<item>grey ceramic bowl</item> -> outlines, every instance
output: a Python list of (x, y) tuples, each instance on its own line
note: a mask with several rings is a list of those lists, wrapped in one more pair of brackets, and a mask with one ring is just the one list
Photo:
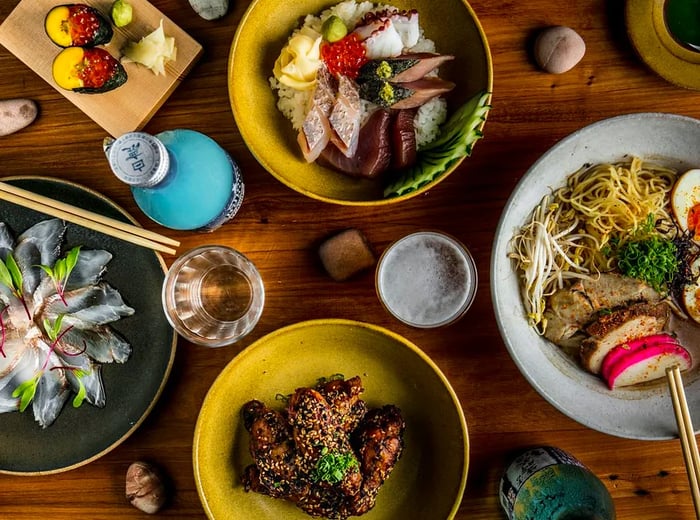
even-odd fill
[[(594, 123), (564, 138), (535, 162), (519, 182), (506, 205), (497, 229), (491, 260), (491, 291), (499, 329), (512, 358), (524, 376), (543, 397), (562, 412), (585, 426), (616, 436), (636, 439), (657, 440), (675, 438), (677, 429), (670, 396), (664, 380), (641, 388), (609, 390), (600, 379), (586, 372), (572, 359), (564, 355), (557, 346), (539, 336), (528, 324), (523, 306), (512, 303), (521, 301), (518, 279), (513, 265), (507, 256), (512, 235), (525, 223), (535, 206), (550, 189), (561, 186), (567, 176), (588, 163), (613, 162), (625, 160), (635, 155), (682, 171), (700, 167), (700, 121), (678, 115), (659, 113), (640, 113), (615, 117)], [(689, 374), (685, 374), (686, 392), (691, 413), (700, 410), (700, 351), (692, 352), (696, 361)]]

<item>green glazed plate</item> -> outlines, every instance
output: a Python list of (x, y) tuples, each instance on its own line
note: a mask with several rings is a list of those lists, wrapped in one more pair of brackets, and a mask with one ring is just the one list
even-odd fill
[[(308, 165), (302, 156), (291, 123), (276, 108), (277, 98), (268, 81), (272, 73), (274, 63), (292, 32), (307, 14), (318, 14), (325, 9), (339, 3), (339, 0), (299, 0), (282, 4), (277, 0), (253, 0), (243, 17), (236, 32), (230, 53), (228, 82), (231, 105), (238, 128), (249, 149), (263, 167), (285, 185), (309, 197), (337, 204), (370, 206), (397, 202), (423, 193), (448, 176), (459, 164), (454, 164), (443, 174), (419, 189), (395, 198), (383, 198), (383, 187), (378, 180), (362, 180), (350, 177), (314, 163)], [(417, 9), (427, 38), (435, 41), (438, 53), (455, 55), (455, 59), (439, 68), (441, 77), (455, 82), (457, 86), (448, 96), (448, 115), (478, 93), (492, 91), (492, 65), (490, 52), (484, 31), (471, 7), (465, 0), (395, 0), (387, 3), (400, 9)]]
[(205, 398), (195, 429), (193, 460), (196, 485), (206, 513), (211, 520), (302, 520), (310, 517), (288, 502), (245, 491), (241, 483), (242, 470), (252, 461), (249, 451), (249, 436), (242, 423), (241, 408), (248, 400), (257, 399), (274, 408), (283, 408), (284, 404), (274, 399), (277, 394), (288, 395), (298, 387), (314, 385), (319, 378), (339, 373), (349, 378), (359, 374), (365, 389), (363, 397), (370, 408), (393, 403), (400, 408), (406, 421), (405, 449), (392, 474), (380, 490), (375, 507), (361, 518), (369, 520), (395, 520), (405, 518), (452, 519), (456, 513), (465, 488), (469, 458), (469, 447), (466, 421), (456, 395), (442, 372), (419, 348), (400, 336), (380, 327), (355, 321), (334, 319), (306, 321), (280, 329), (258, 340), (232, 360), (215, 381)]

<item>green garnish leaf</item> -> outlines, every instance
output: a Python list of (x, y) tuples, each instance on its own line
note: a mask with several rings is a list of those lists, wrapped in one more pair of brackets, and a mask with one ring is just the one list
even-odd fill
[(11, 277), (15, 292), (21, 296), (22, 293), (23, 277), (19, 268), (12, 254), (8, 253), (5, 263)]
[(491, 107), (489, 103), (491, 96), (490, 92), (480, 92), (459, 108), (442, 127), (439, 137), (434, 141), (418, 152), (417, 162), (413, 166), (399, 172), (396, 179), (385, 187), (383, 195), (387, 198), (401, 196), (416, 190), (437, 178), (451, 167), (457, 161), (471, 154), (475, 142), (483, 136), (481, 128)]
[(46, 317), (43, 322), (45, 332), (49, 338), (52, 342), (56, 342), (60, 332), (64, 315), (60, 313), (52, 324)]
[(348, 471), (354, 468), (359, 468), (359, 463), (356, 458), (352, 453), (347, 453), (329, 452), (328, 448), (324, 447), (321, 451), (322, 455), (317, 462), (316, 466), (312, 472), (311, 477), (314, 482), (326, 482), (331, 484), (335, 484), (341, 482)]
[(86, 388), (82, 380), (82, 376), (86, 375), (84, 371), (80, 370), (75, 370), (74, 373), (78, 381), (79, 385), (79, 390), (72, 402), (72, 407), (77, 408), (81, 406), (87, 395)]
[(41, 372), (32, 379), (22, 382), (13, 392), (11, 397), (20, 398), (19, 412), (24, 412), (35, 396), (39, 380), (42, 374)]
[(673, 280), (678, 268), (676, 252), (676, 246), (672, 241), (664, 239), (656, 235), (649, 238), (629, 241), (623, 244), (618, 251), (618, 266), (623, 274), (644, 281), (657, 291), (664, 291)]
[(0, 283), (5, 286), (9, 288), (14, 290), (14, 284), (10, 273), (5, 263), (0, 259)]
[(69, 251), (65, 257), (57, 260), (56, 261), (53, 267), (42, 265), (38, 266), (52, 279), (57, 293), (63, 302), (67, 305), (64, 296), (66, 286), (71, 273), (77, 263), (81, 246), (76, 246)]

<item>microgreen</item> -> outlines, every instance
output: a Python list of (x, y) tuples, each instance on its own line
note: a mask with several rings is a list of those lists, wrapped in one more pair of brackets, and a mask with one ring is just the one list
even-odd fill
[[(61, 331), (62, 323), (64, 315), (58, 315), (52, 324), (47, 318), (43, 323), (45, 335), (50, 339), (49, 351), (41, 368), (36, 372), (32, 378), (19, 384), (12, 393), (12, 397), (20, 399), (20, 412), (24, 411), (34, 398), (38, 384), (46, 369), (50, 359), (51, 353), (58, 348), (58, 344), (64, 335), (74, 327), (72, 325)], [(86, 374), (81, 368), (66, 366), (56, 366), (49, 370), (63, 369), (72, 371), (76, 376), (80, 385), (79, 391), (73, 402), (74, 407), (79, 407), (85, 397), (86, 391), (81, 379)], [(85, 351), (87, 346), (84, 342), (85, 348), (83, 351), (76, 354), (72, 354), (62, 351), (67, 355), (78, 355)]]
[(4, 350), (6, 339), (6, 326), (3, 318), (3, 314), (7, 311), (8, 307), (9, 306), (5, 306), (0, 312), (0, 354), (2, 357), (6, 357)]
[(45, 265), (39, 265), (53, 281), (56, 291), (63, 303), (67, 306), (67, 303), (64, 296), (65, 289), (68, 279), (78, 260), (81, 246), (76, 246), (69, 251), (64, 258), (56, 260), (53, 267)]
[(327, 482), (331, 484), (335, 484), (341, 482), (347, 472), (353, 468), (359, 467), (359, 463), (356, 458), (352, 453), (348, 453), (330, 452), (326, 446), (321, 450), (321, 456), (317, 462), (316, 466), (312, 472), (311, 477), (314, 482)]
[(4, 285), (9, 288), (12, 294), (21, 301), (28, 318), (31, 320), (31, 315), (24, 299), (23, 292), (23, 277), (21, 271), (14, 258), (11, 252), (9, 252), (4, 262), (0, 258), (0, 284)]

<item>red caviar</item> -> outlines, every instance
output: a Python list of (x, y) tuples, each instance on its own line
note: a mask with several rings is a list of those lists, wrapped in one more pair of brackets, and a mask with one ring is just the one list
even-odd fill
[(101, 25), (100, 21), (97, 17), (93, 9), (88, 6), (80, 4), (77, 4), (68, 6), (69, 12), (69, 16), (68, 20), (70, 33), (73, 46), (80, 46), (89, 45), (93, 43), (95, 36)]
[(368, 60), (364, 45), (356, 34), (351, 33), (335, 43), (323, 42), (320, 50), (322, 59), (328, 68), (329, 72), (335, 76), (344, 75), (352, 79), (356, 78), (360, 69)]

